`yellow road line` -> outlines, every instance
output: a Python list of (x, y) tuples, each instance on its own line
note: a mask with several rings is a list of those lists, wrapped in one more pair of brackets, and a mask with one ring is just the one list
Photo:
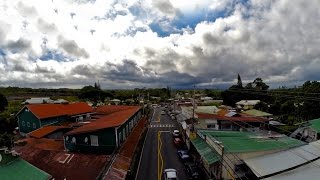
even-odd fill
[(158, 139), (157, 143), (158, 147), (157, 148), (157, 161), (158, 159), (157, 169), (158, 175), (157, 173), (158, 177), (158, 180), (162, 180), (160, 178), (160, 172), (159, 174), (160, 168), (160, 160), (159, 156), (160, 150), (159, 152), (160, 146), (159, 138), (160, 136), (160, 132), (158, 132), (157, 141)]
[[(163, 166), (164, 165), (163, 158), (161, 152), (162, 146), (162, 142), (161, 137), (159, 138), (160, 142), (160, 156), (161, 162), (160, 175), (160, 180), (162, 178)], [(161, 133), (160, 134), (161, 136)]]
[(162, 143), (161, 138), (161, 133), (162, 132), (158, 131), (158, 151), (157, 155), (158, 153), (158, 159), (157, 157), (158, 161), (158, 180), (161, 180), (162, 177), (163, 165), (164, 164), (163, 159), (161, 152)]

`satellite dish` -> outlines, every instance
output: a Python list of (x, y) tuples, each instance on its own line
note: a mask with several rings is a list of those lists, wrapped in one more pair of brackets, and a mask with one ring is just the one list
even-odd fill
[(88, 137), (84, 137), (86, 138), (84, 139), (85, 143), (88, 143)]
[(69, 136), (66, 136), (66, 141), (70, 140), (69, 139)]

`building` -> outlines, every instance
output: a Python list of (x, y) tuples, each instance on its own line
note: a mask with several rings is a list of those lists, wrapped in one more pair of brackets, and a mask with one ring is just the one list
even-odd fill
[(247, 159), (243, 159), (245, 164), (251, 171), (255, 175), (257, 179), (282, 180), (288, 179), (293, 180), (298, 180), (305, 179), (303, 180), (313, 179), (320, 176), (320, 150), (319, 152), (320, 145), (320, 141), (316, 141), (302, 146), (278, 152)]
[(121, 100), (117, 99), (114, 99), (110, 100), (111, 103), (115, 105), (119, 105), (121, 102)]
[[(52, 176), (52, 179), (59, 180), (87, 180), (98, 179), (98, 177), (103, 176), (103, 171), (107, 163), (109, 163), (111, 157), (108, 155), (88, 154), (80, 153), (72, 153), (64, 151), (63, 141), (59, 141), (43, 138), (41, 139), (27, 138), (28, 143), (23, 146), (16, 145), (15, 147), (16, 151), (20, 153), (22, 158), (27, 161), (34, 166), (48, 173)], [(39, 178), (33, 178), (27, 174), (20, 179), (41, 179)], [(16, 171), (9, 171), (10, 175), (14, 175)], [(9, 178), (12, 179), (18, 179), (20, 178)]]
[(255, 108), (253, 107), (261, 101), (259, 100), (242, 100), (236, 103), (237, 108), (245, 110), (251, 109)]
[(3, 180), (13, 180), (13, 179), (17, 180), (28, 179), (47, 180), (51, 179), (51, 175), (41, 170), (24, 160), (20, 158), (19, 153), (13, 150), (8, 150), (7, 148), (4, 148), (0, 149), (0, 179)]
[[(244, 164), (244, 160), (277, 152), (292, 148), (298, 147), (304, 145), (305, 143), (295, 139), (283, 135), (260, 131), (261, 132), (251, 132), (229, 131), (203, 130), (198, 130), (196, 138), (191, 140), (192, 144), (195, 148), (201, 158), (199, 159), (203, 165), (204, 168), (209, 176), (221, 179), (243, 178), (244, 176), (249, 177), (254, 177)], [(210, 151), (215, 155), (210, 158), (206, 158), (204, 152)], [(206, 151), (202, 150), (205, 146), (208, 147)], [(200, 138), (200, 140), (196, 139)]]
[(250, 116), (258, 117), (262, 117), (269, 118), (273, 116), (272, 114), (258, 110), (254, 109), (249, 109), (251, 110), (248, 110), (241, 113), (246, 114)]
[(263, 129), (268, 122), (269, 120), (265, 118), (255, 117), (244, 116), (241, 114), (234, 114), (234, 112), (230, 112), (224, 115), (214, 114), (201, 113), (197, 113), (198, 118), (197, 122), (199, 123), (195, 124), (195, 128), (200, 129), (205, 129), (224, 130), (240, 131), (245, 130), (242, 128), (250, 128)]
[(79, 103), (65, 104), (30, 104), (25, 106), (17, 113), (16, 117), (18, 121), (19, 130), (21, 135), (25, 135), (25, 134), (40, 128), (41, 127), (52, 124), (68, 121), (82, 121), (91, 118), (91, 114), (93, 113), (93, 109), (87, 104), (83, 102), (77, 102)]
[(97, 109), (96, 112), (97, 119), (90, 121), (88, 121), (81, 126), (69, 132), (64, 135), (64, 144), (67, 150), (72, 152), (73, 151), (87, 152), (104, 153), (110, 154), (124, 142), (129, 135), (136, 123), (141, 119), (142, 115), (142, 108), (139, 106), (102, 106)]
[(320, 139), (320, 119), (316, 119), (305, 122), (301, 127), (300, 127), (289, 136), (292, 137), (293, 137), (300, 140), (307, 142), (312, 142)]

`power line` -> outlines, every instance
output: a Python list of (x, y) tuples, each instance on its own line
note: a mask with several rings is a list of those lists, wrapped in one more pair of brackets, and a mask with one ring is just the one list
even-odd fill
[[(283, 129), (277, 127), (272, 125), (273, 124), (268, 124), (269, 125), (267, 126), (271, 126), (282, 131), (289, 132), (291, 135), (293, 132)], [(267, 123), (266, 123), (262, 121), (256, 120), (261, 123), (267, 124)], [(320, 142), (313, 142), (319, 144), (320, 144)], [(284, 96), (282, 97), (287, 97), (285, 96)], [(294, 97), (293, 95), (292, 97)], [(320, 99), (319, 100), (320, 102)], [(244, 123), (245, 123), (245, 122), (244, 121)], [(247, 122), (247, 124), (248, 124), (248, 123)]]
[[(293, 150), (287, 149), (289, 151), (306, 160), (307, 162), (311, 160), (306, 159), (306, 158), (301, 156), (301, 155), (294, 152), (291, 151)], [(317, 156), (315, 157), (319, 157), (319, 155), (317, 155), (311, 152), (306, 150), (301, 147), (296, 147), (299, 148), (300, 148), (305, 151), (311, 154)], [(249, 129), (243, 126), (238, 123), (235, 122), (231, 120), (228, 121), (231, 121), (236, 124), (243, 128), (248, 130)], [(254, 126), (248, 123), (244, 122), (242, 122), (248, 124), (249, 126), (254, 127)], [(273, 143), (279, 147), (281, 147), (281, 145), (275, 143)], [(310, 163), (312, 163), (318, 167), (320, 168), (320, 166), (312, 162)], [(284, 143), (286, 143), (285, 141)]]

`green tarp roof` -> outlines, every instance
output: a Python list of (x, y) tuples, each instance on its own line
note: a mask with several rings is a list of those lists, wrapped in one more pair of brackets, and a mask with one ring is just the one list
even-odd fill
[(315, 130), (319, 133), (320, 131), (320, 119), (313, 119), (315, 120), (310, 120), (309, 123), (311, 124), (310, 127)]
[(198, 134), (207, 136), (207, 138), (213, 138), (223, 143), (225, 152), (232, 153), (251, 152), (260, 151), (279, 150), (286, 149), (303, 145), (305, 143), (301, 141), (285, 136), (272, 138), (269, 138), (260, 134), (252, 132), (229, 131), (198, 130)]
[[(3, 180), (47, 180), (52, 177), (47, 173), (39, 169), (27, 162), (20, 158), (16, 158), (16, 159), (12, 161), (0, 166), (0, 179)], [(4, 156), (4, 154), (1, 155)]]
[(254, 116), (261, 117), (272, 116), (272, 114), (261, 111), (255, 109), (251, 109), (251, 110), (244, 111), (243, 113)]
[(210, 165), (220, 160), (221, 159), (218, 153), (210, 148), (210, 146), (203, 140), (199, 137), (195, 138), (197, 139), (191, 140), (191, 141), (194, 146), (200, 155), (201, 155), (203, 159), (205, 159), (208, 163)]

